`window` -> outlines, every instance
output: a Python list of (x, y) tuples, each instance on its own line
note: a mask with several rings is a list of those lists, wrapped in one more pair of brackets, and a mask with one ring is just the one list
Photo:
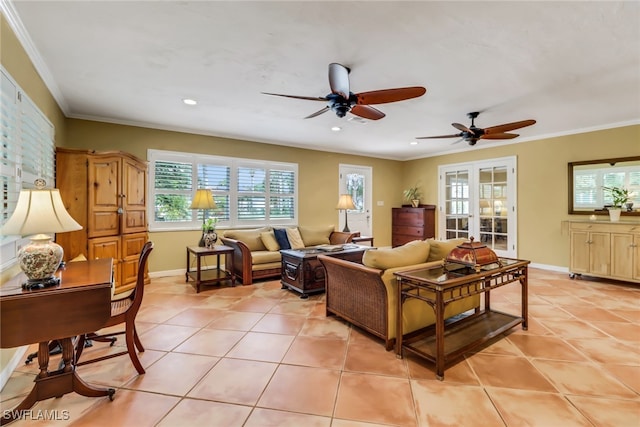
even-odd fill
[[(21, 188), (34, 188), (34, 181), (38, 178), (45, 179), (48, 187), (54, 187), (54, 164), (55, 154), (54, 127), (22, 90), (4, 68), (1, 68), (0, 127), (1, 148), (0, 157), (0, 173), (3, 195), (2, 211), (0, 218), (0, 225), (4, 224), (14, 211)], [(5, 236), (0, 236), (2, 268), (12, 265), (15, 261), (17, 250), (27, 240), (16, 236)]]
[(297, 164), (259, 161), (245, 159), (155, 150), (149, 150), (148, 155), (150, 163), (150, 192), (151, 198), (150, 231), (189, 229), (200, 228), (205, 213), (201, 210), (191, 210), (189, 207), (197, 189), (211, 189), (216, 205), (216, 210), (207, 213), (207, 217), (215, 216), (218, 220), (218, 227), (249, 227), (270, 224), (297, 224)]

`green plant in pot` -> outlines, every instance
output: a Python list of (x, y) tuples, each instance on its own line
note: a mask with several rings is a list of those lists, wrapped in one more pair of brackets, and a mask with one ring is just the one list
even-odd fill
[(404, 190), (403, 194), (405, 199), (411, 203), (413, 207), (418, 207), (420, 202), (420, 198), (421, 194), (418, 186), (416, 185), (414, 186), (409, 188), (405, 190)]
[(620, 187), (602, 187), (605, 191), (609, 192), (612, 198), (613, 206), (609, 210), (610, 217), (611, 221), (619, 221), (620, 213), (624, 205), (629, 202), (631, 196), (631, 192), (627, 189)]
[(214, 246), (217, 240), (217, 234), (215, 230), (218, 219), (216, 218), (208, 218), (203, 221), (202, 229), (203, 233), (201, 240), (200, 246), (210, 248)]

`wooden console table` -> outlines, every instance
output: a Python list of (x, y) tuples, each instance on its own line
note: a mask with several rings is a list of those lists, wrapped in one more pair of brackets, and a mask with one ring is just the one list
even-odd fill
[[(529, 261), (501, 258), (502, 266), (495, 264), (483, 268), (480, 272), (461, 266), (455, 270), (447, 271), (442, 267), (420, 269), (395, 273), (398, 280), (398, 296), (396, 350), (397, 357), (401, 358), (403, 348), (436, 364), (436, 379), (443, 380), (446, 363), (459, 357), (463, 354), (516, 325), (522, 324), (523, 331), (527, 329), (528, 303), (528, 267)], [(403, 314), (403, 303), (410, 298), (417, 298), (425, 302), (434, 309), (436, 321), (435, 326), (425, 333), (403, 338), (402, 324)], [(492, 310), (490, 304), (490, 291), (517, 281), (521, 286), (521, 317)], [(447, 304), (477, 294), (484, 294), (484, 307), (461, 319), (449, 322), (445, 325), (444, 312)]]
[[(223, 269), (220, 268), (220, 255), (233, 254), (234, 248), (222, 245), (217, 245), (212, 248), (201, 247), (197, 246), (188, 246), (186, 249), (186, 266), (185, 281), (188, 282), (189, 278), (195, 279), (196, 291), (199, 294), (201, 284), (214, 284), (230, 278), (232, 286), (235, 286), (235, 275), (233, 265), (233, 256), (227, 256), (225, 262), (229, 264)], [(212, 269), (202, 270), (201, 258), (204, 256), (216, 256), (216, 268)], [(196, 256), (196, 271), (190, 269), (191, 264), (190, 255)]]
[[(39, 342), (38, 359), (40, 370), (36, 378), (34, 387), (21, 403), (12, 410), (4, 412), (0, 420), (0, 425), (5, 425), (17, 419), (38, 401), (61, 396), (67, 393), (74, 392), (90, 397), (108, 396), (113, 401), (114, 388), (96, 388), (85, 383), (78, 375), (75, 369), (75, 352), (73, 338), (78, 335), (93, 332), (101, 329), (110, 317), (113, 263), (111, 258), (69, 263), (55, 274), (62, 280), (59, 286), (37, 290), (23, 290), (21, 284), (27, 280), (23, 274), (18, 275), (0, 288), (0, 348), (11, 348)], [(56, 339), (61, 343), (63, 367), (55, 371), (49, 371), (49, 342)]]

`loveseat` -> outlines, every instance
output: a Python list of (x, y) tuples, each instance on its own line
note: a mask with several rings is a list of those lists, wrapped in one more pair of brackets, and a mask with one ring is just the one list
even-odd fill
[[(378, 249), (365, 252), (361, 264), (322, 255), (318, 256), (326, 270), (326, 313), (336, 315), (372, 334), (383, 339), (387, 350), (391, 350), (395, 342), (397, 317), (397, 282), (395, 272), (441, 265), (449, 252), (465, 240), (461, 239), (442, 241), (429, 239), (415, 241), (390, 249)], [(435, 312), (426, 302), (411, 297), (403, 305), (403, 331), (405, 335), (435, 324)], [(448, 304), (445, 310), (445, 319), (461, 313), (479, 308), (480, 304), (479, 294)]]
[(220, 239), (222, 244), (233, 248), (234, 252), (228, 256), (233, 257), (233, 267), (236, 279), (244, 285), (251, 285), (255, 279), (281, 277), (281, 262), (280, 249), (298, 249), (326, 244), (337, 245), (351, 242), (354, 233), (334, 231), (334, 225), (328, 226), (266, 227), (254, 229), (228, 230), (224, 232)]

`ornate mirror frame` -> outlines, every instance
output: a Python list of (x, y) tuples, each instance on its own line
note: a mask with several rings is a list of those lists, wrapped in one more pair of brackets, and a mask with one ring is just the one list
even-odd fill
[[(593, 165), (594, 170), (595, 169), (607, 166), (614, 168), (632, 165), (636, 163), (640, 169), (640, 156), (634, 156), (630, 157), (616, 158), (573, 162), (568, 163), (568, 214), (585, 215), (590, 215), (594, 214), (607, 215), (607, 209), (578, 209), (574, 208), (574, 168), (584, 168)], [(640, 216), (640, 212), (637, 208), (631, 212), (623, 211), (621, 215), (630, 216)]]

